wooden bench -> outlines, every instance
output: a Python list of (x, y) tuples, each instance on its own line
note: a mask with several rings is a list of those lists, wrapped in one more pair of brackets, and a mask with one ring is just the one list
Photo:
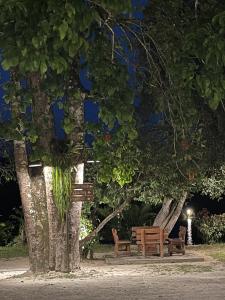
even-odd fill
[(140, 240), (140, 236), (137, 237), (137, 230), (143, 229), (147, 229), (151, 227), (149, 226), (136, 226), (131, 228), (132, 234), (131, 239), (132, 237), (132, 242), (135, 243)]
[(127, 240), (119, 240), (118, 233), (117, 235), (117, 230), (114, 228), (112, 228), (112, 233), (115, 245), (114, 248), (114, 252), (116, 256), (119, 256), (119, 254), (127, 255), (131, 255), (131, 251), (130, 248), (131, 242)]
[(165, 231), (159, 227), (147, 226), (149, 227), (132, 227), (132, 232), (136, 232), (132, 234), (133, 238), (135, 237), (136, 243), (143, 256), (149, 255), (158, 254), (162, 257), (164, 256), (164, 244), (165, 240), (168, 236), (168, 234), (163, 232)]
[(174, 253), (180, 253), (184, 255), (185, 253), (185, 243), (186, 231), (186, 227), (182, 226), (180, 226), (179, 229), (179, 237), (174, 239), (168, 239), (168, 251), (170, 256)]

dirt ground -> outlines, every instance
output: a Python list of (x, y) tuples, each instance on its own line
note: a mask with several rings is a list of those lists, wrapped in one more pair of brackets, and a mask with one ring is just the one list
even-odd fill
[(51, 273), (47, 275), (33, 277), (28, 274), (22, 274), (28, 269), (28, 262), (26, 258), (16, 258), (18, 259), (0, 260), (0, 300), (23, 300), (27, 299), (38, 300), (46, 299), (59, 300), (84, 300), (93, 299), (104, 300), (111, 299), (115, 300), (154, 299), (186, 299), (190, 300), (199, 299), (209, 300), (220, 299), (225, 299), (225, 265), (209, 259), (201, 263), (166, 264), (142, 265), (107, 265), (101, 260), (87, 261), (82, 264), (82, 269), (75, 274), (59, 274)]

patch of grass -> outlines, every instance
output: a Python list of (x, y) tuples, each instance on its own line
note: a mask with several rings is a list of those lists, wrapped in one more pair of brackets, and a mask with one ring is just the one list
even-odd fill
[(0, 247), (0, 259), (2, 258), (6, 258), (6, 259), (10, 258), (19, 257), (24, 257), (28, 256), (28, 251), (26, 246), (18, 245), (8, 245), (10, 246)]
[(212, 267), (210, 266), (204, 265), (206, 266), (202, 265), (181, 265), (177, 266), (177, 268), (178, 273), (179, 272), (185, 273), (189, 273), (198, 272), (196, 273), (203, 272), (209, 272), (213, 271)]
[(220, 251), (212, 253), (211, 252), (210, 256), (215, 259), (222, 262), (225, 262), (225, 250), (222, 252), (218, 252)]
[(199, 250), (210, 251), (220, 250), (224, 250), (225, 248), (225, 244), (223, 243), (218, 243), (216, 244), (205, 244), (190, 246), (188, 246), (188, 249), (193, 250), (197, 250), (195, 251)]
[(113, 252), (114, 246), (115, 245), (107, 244), (96, 244), (94, 247), (94, 252), (99, 253), (106, 253)]
[(198, 252), (211, 257), (221, 262), (225, 262), (225, 244), (223, 243), (219, 243), (221, 244), (212, 244), (208, 245), (204, 244), (204, 245), (191, 246), (191, 248), (189, 245), (188, 249)]
[[(213, 267), (209, 265), (191, 264), (180, 264), (164, 265), (165, 264), (161, 265), (147, 266), (148, 270), (151, 269), (153, 273), (160, 275), (177, 274), (197, 273), (210, 272), (214, 271), (213, 270)], [(144, 265), (143, 268), (145, 268)]]

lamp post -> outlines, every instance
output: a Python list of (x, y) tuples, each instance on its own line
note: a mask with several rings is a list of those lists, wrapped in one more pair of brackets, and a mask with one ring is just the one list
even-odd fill
[(186, 210), (187, 216), (187, 245), (191, 245), (193, 244), (192, 237), (192, 222), (193, 210), (189, 208)]

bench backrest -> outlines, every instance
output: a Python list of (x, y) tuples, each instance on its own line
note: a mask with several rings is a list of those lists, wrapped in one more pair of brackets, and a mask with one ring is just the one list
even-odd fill
[(179, 229), (179, 239), (182, 239), (180, 240), (185, 241), (186, 233), (187, 230), (185, 226), (180, 226)]
[(117, 230), (114, 228), (112, 228), (112, 233), (115, 245), (119, 240), (119, 236), (118, 238)]
[(161, 239), (163, 242), (165, 238), (164, 235), (164, 230), (157, 226), (153, 227), (154, 226), (149, 227), (145, 226), (147, 227), (134, 227), (132, 228), (132, 232), (135, 232), (135, 240), (137, 244), (144, 243), (159, 243)]
[(132, 241), (135, 242), (140, 241), (141, 238), (140, 233), (141, 235), (140, 230), (141, 229), (147, 229), (151, 227), (149, 226), (135, 226), (137, 227), (132, 227)]
[(159, 227), (151, 227), (153, 228), (143, 229), (141, 231), (141, 242), (146, 244), (151, 243), (159, 243), (161, 240), (163, 243), (163, 230)]

